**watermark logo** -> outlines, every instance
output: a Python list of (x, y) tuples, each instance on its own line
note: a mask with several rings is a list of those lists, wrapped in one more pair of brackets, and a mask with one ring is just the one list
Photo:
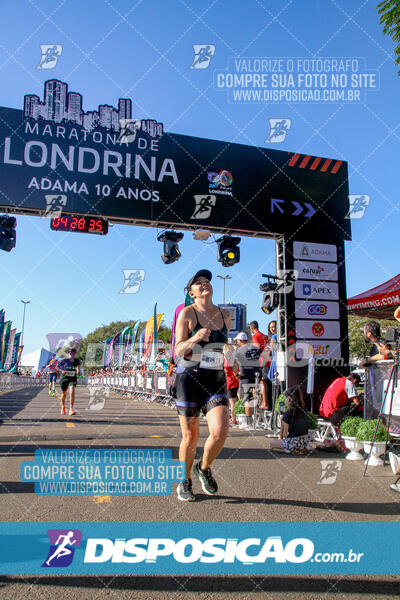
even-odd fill
[(193, 213), (190, 219), (207, 219), (210, 217), (212, 208), (216, 203), (216, 196), (212, 194), (207, 195), (195, 195), (194, 198), (196, 205)]
[(342, 466), (342, 461), (337, 460), (335, 461), (320, 461), (322, 471), (320, 479), (317, 483), (320, 484), (325, 484), (330, 485), (335, 483), (338, 475), (341, 470)]
[(366, 208), (370, 203), (370, 196), (365, 194), (360, 195), (349, 195), (349, 211), (345, 218), (348, 219), (360, 219), (364, 216)]
[(62, 45), (56, 44), (40, 44), (41, 54), (41, 58), (39, 63), (36, 68), (39, 69), (52, 69), (56, 67), (58, 60), (62, 53)]
[(120, 134), (118, 138), (117, 143), (122, 144), (128, 144), (131, 142), (135, 141), (137, 134), (141, 129), (141, 119), (128, 119), (122, 118), (119, 119), (120, 125)]
[(99, 386), (94, 385), (88, 386), (89, 396), (89, 400), (87, 410), (98, 411), (103, 410), (105, 406), (106, 398), (109, 398), (110, 389), (103, 386)]
[(299, 274), (297, 270), (293, 269), (282, 270), (278, 269), (277, 271), (278, 283), (276, 291), (281, 294), (288, 294), (292, 292), (294, 288), (294, 284), (297, 279)]
[(54, 529), (46, 531), (49, 537), (50, 545), (49, 551), (46, 560), (41, 566), (44, 567), (53, 567), (57, 568), (69, 566), (73, 560), (75, 548), (80, 546), (82, 538), (82, 534), (80, 530), (74, 529)]
[(49, 347), (49, 351), (56, 354), (60, 352), (61, 350), (72, 347), (78, 349), (82, 340), (82, 336), (78, 333), (50, 333), (46, 335), (48, 341)]
[(145, 278), (145, 270), (141, 269), (123, 269), (124, 283), (119, 293), (134, 294), (138, 292), (140, 288), (142, 282)]
[(209, 67), (211, 59), (215, 53), (215, 45), (209, 44), (193, 44), (194, 56), (193, 62), (190, 66), (191, 69), (205, 69)]
[(280, 143), (284, 141), (286, 137), (287, 133), (291, 127), (291, 119), (287, 118), (282, 119), (272, 118), (269, 120), (270, 132), (268, 137), (265, 141), (265, 143)]
[(67, 195), (45, 195), (46, 205), (46, 210), (44, 216), (46, 218), (53, 218), (60, 217), (62, 213), (63, 208), (67, 205)]

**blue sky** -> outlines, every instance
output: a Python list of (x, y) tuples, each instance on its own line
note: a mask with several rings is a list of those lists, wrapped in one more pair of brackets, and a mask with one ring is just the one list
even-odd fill
[[(269, 118), (291, 118), (292, 124), (284, 142), (269, 146), (276, 149), (343, 159), (349, 162), (350, 194), (368, 194), (371, 199), (363, 218), (352, 221), (353, 242), (346, 242), (348, 296), (355, 295), (398, 274), (399, 207), (397, 182), (399, 147), (399, 79), (393, 57), (393, 43), (383, 35), (374, 2), (355, 0), (295, 0), (287, 2), (262, 0), (198, 2), (168, 0), (78, 2), (74, 0), (54, 1), (2, 2), (2, 38), (0, 42), (0, 105), (20, 109), (26, 93), (42, 95), (44, 80), (55, 77), (68, 83), (69, 89), (83, 94), (84, 110), (92, 110), (102, 103), (116, 106), (119, 97), (132, 97), (135, 117), (156, 119), (164, 124), (165, 131), (265, 147)], [(182, 258), (170, 266), (161, 262), (162, 244), (156, 241), (156, 229), (114, 225), (106, 237), (50, 232), (48, 219), (18, 217), (17, 247), (10, 253), (0, 252), (1, 295), (1, 304), (19, 330), (22, 324), (22, 299), (32, 301), (27, 310), (24, 351), (29, 352), (46, 343), (45, 335), (50, 332), (80, 332), (82, 336), (110, 320), (149, 319), (155, 300), (169, 326), (175, 308), (182, 301), (184, 284), (197, 268), (209, 268), (215, 275), (232, 275), (227, 284), (227, 301), (247, 303), (249, 320), (257, 318), (265, 331), (269, 319), (260, 311), (261, 295), (258, 289), (262, 273), (275, 273), (275, 253), (273, 241), (242, 238), (240, 263), (226, 270), (216, 260), (216, 245), (192, 241), (192, 234), (187, 231), (181, 244)], [(229, 103), (227, 93), (213, 87), (214, 71), (226, 70), (229, 59), (248, 57), (343, 57), (358, 58), (365, 68), (379, 72), (379, 90), (366, 92), (361, 102), (350, 104)], [(62, 44), (63, 51), (55, 69), (38, 71), (41, 44)], [(193, 59), (193, 44), (215, 44), (215, 53), (207, 69), (189, 69)], [(124, 269), (144, 269), (145, 277), (138, 294), (121, 294)], [(222, 281), (215, 280), (215, 301), (222, 302)]]

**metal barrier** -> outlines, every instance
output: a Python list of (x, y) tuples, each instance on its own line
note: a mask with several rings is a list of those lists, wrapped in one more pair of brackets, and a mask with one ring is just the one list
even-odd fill
[(47, 377), (42, 377), (20, 376), (10, 373), (0, 373), (0, 389), (18, 389), (26, 387), (36, 386), (43, 386), (47, 384)]
[(94, 376), (88, 377), (88, 385), (100, 388), (106, 388), (121, 395), (132, 396), (134, 400), (140, 400), (160, 402), (167, 406), (174, 406), (174, 401), (168, 393), (168, 374), (165, 372), (159, 372), (147, 371), (144, 375), (140, 372), (131, 375), (125, 374), (120, 375), (98, 376)]

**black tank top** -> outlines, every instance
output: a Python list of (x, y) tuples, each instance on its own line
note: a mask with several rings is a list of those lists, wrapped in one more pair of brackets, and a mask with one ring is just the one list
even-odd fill
[[(228, 339), (228, 334), (227, 329), (222, 311), (219, 308), (223, 321), (223, 328), (220, 330), (211, 330), (209, 338), (207, 342), (203, 340), (197, 343), (203, 348), (206, 344), (215, 343), (219, 343), (223, 344), (227, 343)], [(197, 321), (195, 327), (190, 334), (191, 338), (199, 329), (203, 328), (199, 321), (198, 317), (197, 312), (194, 307), (192, 307), (195, 313)]]

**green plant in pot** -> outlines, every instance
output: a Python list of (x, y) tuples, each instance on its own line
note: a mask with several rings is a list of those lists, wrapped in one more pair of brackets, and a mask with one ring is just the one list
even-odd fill
[(361, 451), (363, 446), (361, 442), (357, 440), (355, 436), (359, 426), (363, 423), (363, 418), (355, 416), (354, 417), (350, 416), (344, 419), (340, 426), (340, 430), (341, 434), (346, 446), (350, 451), (346, 456), (346, 460), (362, 460), (363, 458)]
[(308, 412), (308, 429), (310, 430), (314, 430), (318, 429), (317, 418), (313, 413)]
[(344, 437), (355, 438), (357, 430), (359, 426), (363, 421), (362, 417), (353, 416), (355, 417), (348, 416), (344, 419), (340, 426), (341, 435)]
[(243, 399), (239, 399), (235, 404), (234, 409), (234, 414), (236, 415), (245, 414), (245, 408), (244, 401)]
[(358, 427), (356, 434), (356, 439), (363, 443), (364, 451), (368, 456), (368, 464), (371, 466), (377, 466), (384, 465), (380, 455), (384, 453), (385, 449), (386, 429), (382, 422), (379, 423), (373, 447), (371, 442), (372, 442), (377, 423), (377, 419), (363, 421)]
[[(361, 422), (358, 427), (356, 431), (356, 440), (364, 442), (372, 442), (373, 437), (376, 427), (377, 423), (377, 419), (370, 420), (366, 420)], [(384, 442), (386, 438), (386, 430), (381, 420), (378, 428), (375, 440), (375, 442)], [(341, 430), (343, 435), (342, 427), (341, 425)]]

